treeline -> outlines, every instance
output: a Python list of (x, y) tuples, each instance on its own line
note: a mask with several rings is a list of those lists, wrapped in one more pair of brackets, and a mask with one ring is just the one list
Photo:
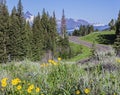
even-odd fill
[(92, 32), (94, 32), (94, 27), (91, 25), (86, 25), (88, 26), (82, 25), (81, 25), (78, 30), (73, 30), (75, 31), (71, 34), (74, 36), (84, 36), (90, 34)]
[[(11, 15), (8, 11), (8, 9), (6, 5), (6, 1), (5, 0), (1, 0), (0, 3), (0, 63), (5, 63), (8, 61), (16, 60), (20, 61), (25, 59), (26, 58), (27, 58), (33, 61), (37, 61), (43, 59), (48, 60), (49, 58), (53, 59), (52, 58), (60, 56), (64, 58), (69, 55), (69, 51), (68, 46), (69, 48), (69, 42), (67, 36), (64, 37), (64, 38), (58, 35), (56, 27), (56, 20), (55, 13), (54, 11), (52, 16), (49, 16), (49, 13), (45, 11), (45, 9), (44, 8), (41, 16), (38, 12), (38, 14), (34, 19), (33, 24), (31, 27), (28, 21), (27, 23), (24, 17), (23, 7), (21, 1), (22, 0), (19, 0), (17, 7), (18, 8), (14, 7), (12, 10)], [(65, 54), (67, 55), (65, 56), (61, 56)], [(63, 19), (65, 19), (64, 17)], [(64, 28), (64, 25), (63, 26)]]
[[(116, 33), (115, 34), (116, 38), (114, 42), (114, 47), (116, 51), (116, 53), (120, 58), (120, 10), (118, 16), (116, 23), (111, 25), (114, 27), (114, 26), (116, 27), (112, 29), (116, 29)], [(111, 19), (111, 21), (112, 21), (112, 20)], [(111, 26), (111, 28), (112, 28), (112, 27)]]

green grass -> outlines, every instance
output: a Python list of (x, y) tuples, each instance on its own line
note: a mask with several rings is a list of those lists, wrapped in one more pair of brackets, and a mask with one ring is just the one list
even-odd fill
[(82, 40), (89, 41), (87, 42), (92, 42), (93, 43), (94, 42), (98, 44), (113, 44), (115, 37), (115, 31), (111, 30), (113, 31), (103, 31), (95, 32), (85, 36), (79, 38)]
[[(0, 95), (76, 95), (76, 91), (81, 93), (79, 94), (82, 95), (120, 95), (120, 76), (119, 78), (120, 72), (120, 63), (115, 61), (117, 60), (112, 52), (108, 55), (103, 53), (98, 53), (100, 58), (98, 64), (93, 64), (89, 63), (82, 65), (71, 64), (65, 63), (62, 61), (58, 61), (57, 64), (59, 65), (53, 65), (49, 63), (45, 63), (49, 65), (46, 65), (41, 67), (40, 63), (37, 63), (31, 62), (28, 60), (27, 60), (20, 62), (13, 62), (5, 64), (0, 64), (0, 89)], [(16, 84), (17, 85), (12, 85), (11, 82), (14, 78), (15, 81), (17, 77), (18, 78), (22, 81), (21, 82)], [(40, 87), (40, 91), (38, 92), (35, 91), (36, 87)], [(28, 93), (28, 91), (29, 87), (32, 86), (32, 89), (29, 90), (32, 92)], [(106, 64), (113, 66), (111, 70), (110, 69)], [(1, 84), (3, 84), (6, 83), (8, 84), (4, 87), (3, 88)], [(21, 89), (19, 91), (17, 88), (19, 84), (21, 87)], [(4, 78), (8, 78), (8, 80), (6, 81), (1, 81)], [(89, 92), (86, 94), (85, 90), (87, 89)], [(103, 68), (103, 66), (106, 66), (106, 68)]]
[[(79, 45), (74, 43), (70, 43), (70, 45), (75, 55), (75, 53), (77, 54), (76, 55), (70, 59), (66, 61), (70, 61), (74, 62), (78, 61), (82, 59), (88, 58), (90, 56), (91, 52), (90, 53), (90, 48), (86, 47), (87, 46)], [(79, 52), (80, 50), (81, 52), (82, 53)], [(77, 51), (78, 53), (76, 53)]]

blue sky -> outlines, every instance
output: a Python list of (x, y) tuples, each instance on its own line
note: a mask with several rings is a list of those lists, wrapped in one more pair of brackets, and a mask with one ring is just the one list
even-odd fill
[[(65, 14), (66, 18), (83, 19), (91, 23), (100, 23), (107, 24), (112, 18), (115, 19), (117, 18), (119, 10), (120, 10), (120, 0), (22, 0), (22, 3), (24, 8), (24, 12), (28, 11), (34, 15), (36, 15), (39, 11), (41, 14), (44, 7), (50, 14), (51, 15), (53, 11), (55, 11), (57, 19), (60, 19), (62, 15), (62, 9), (66, 10), (65, 11)], [(16, 6), (18, 2), (18, 0), (5, 0), (7, 1), (7, 5), (9, 9), (10, 12), (12, 8), (14, 7), (12, 6)]]

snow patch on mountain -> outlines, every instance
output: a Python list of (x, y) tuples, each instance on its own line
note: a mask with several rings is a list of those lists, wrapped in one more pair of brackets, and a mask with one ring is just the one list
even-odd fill
[(33, 23), (34, 17), (29, 11), (27, 11), (24, 16), (27, 22), (28, 21), (30, 22), (28, 23)]

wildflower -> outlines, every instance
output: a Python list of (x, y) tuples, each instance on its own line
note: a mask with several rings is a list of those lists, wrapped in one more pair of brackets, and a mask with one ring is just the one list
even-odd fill
[(50, 63), (53, 61), (51, 59), (47, 61)]
[(22, 81), (18, 78), (16, 78), (16, 81), (19, 83)]
[(52, 63), (53, 65), (57, 65), (57, 62), (53, 61)]
[(120, 63), (120, 59), (117, 59), (117, 62)]
[(84, 91), (87, 95), (90, 91), (87, 87)]
[(33, 90), (28, 88), (27, 91), (29, 93), (33, 92), (31, 91)]
[(17, 90), (20, 90), (22, 88), (21, 85), (18, 85), (17, 88)]
[(53, 65), (55, 61), (53, 60), (51, 62)]
[(29, 86), (29, 89), (34, 89), (34, 85), (33, 84)]
[(5, 82), (9, 79), (7, 78), (4, 78), (0, 81), (2, 82), (0, 83)]
[(3, 78), (1, 81), (1, 85), (2, 87), (6, 87), (7, 85), (7, 79), (9, 78)]
[(36, 90), (36, 92), (40, 92), (40, 88), (37, 87)]
[(1, 85), (2, 87), (6, 87), (7, 85), (7, 83), (6, 82), (2, 82)]
[(18, 78), (16, 78), (11, 81), (12, 85), (16, 85), (20, 83), (22, 81)]
[(62, 58), (58, 57), (58, 61), (61, 61), (61, 59)]
[(76, 93), (76, 95), (80, 94), (80, 91), (78, 90), (74, 93)]

